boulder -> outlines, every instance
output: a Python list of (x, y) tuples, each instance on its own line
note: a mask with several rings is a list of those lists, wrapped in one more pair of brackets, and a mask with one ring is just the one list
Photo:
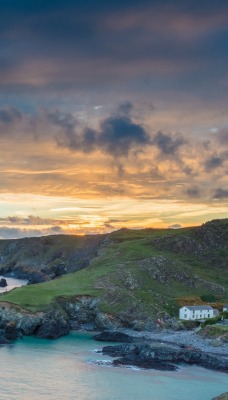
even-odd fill
[(0, 287), (4, 287), (3, 288), (7, 286), (8, 286), (7, 282), (5, 278), (1, 278), (0, 281)]

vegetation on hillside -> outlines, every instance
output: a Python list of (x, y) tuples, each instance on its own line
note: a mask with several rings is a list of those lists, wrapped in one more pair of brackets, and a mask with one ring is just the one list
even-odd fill
[[(228, 302), (228, 219), (211, 221), (198, 228), (188, 228), (175, 230), (167, 229), (155, 229), (133, 230), (123, 229), (100, 237), (87, 258), (89, 264), (79, 271), (59, 277), (50, 281), (17, 289), (1, 296), (2, 300), (17, 304), (32, 310), (42, 310), (58, 296), (77, 296), (84, 295), (100, 297), (102, 310), (111, 314), (116, 314), (126, 320), (142, 320), (151, 317), (163, 316), (166, 312), (172, 315), (177, 315), (179, 305), (184, 303), (184, 299), (193, 299), (193, 305), (199, 298), (203, 305), (205, 299), (212, 299), (221, 305)], [(54, 236), (50, 238), (36, 239), (37, 243), (41, 240), (51, 240), (57, 248), (64, 249), (66, 259), (78, 245), (78, 237)], [(42, 254), (42, 247), (39, 251), (35, 249), (35, 258), (44, 265), (48, 258), (47, 253)], [(89, 239), (85, 237), (84, 241), (89, 245)], [(0, 243), (0, 255), (4, 246)], [(77, 268), (77, 259), (73, 267)], [(86, 255), (86, 245), (83, 249)], [(27, 247), (25, 241), (23, 247)], [(67, 245), (70, 249), (68, 253)]]

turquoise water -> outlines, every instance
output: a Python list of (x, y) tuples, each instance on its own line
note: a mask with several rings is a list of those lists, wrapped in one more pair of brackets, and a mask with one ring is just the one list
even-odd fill
[(30, 337), (18, 340), (13, 346), (0, 346), (1, 371), (0, 376), (0, 400), (7, 400), (37, 400), (41, 399), (54, 400), (163, 400), (210, 400), (217, 395), (228, 390), (227, 375), (194, 367), (183, 367), (177, 372), (143, 371), (125, 368), (104, 367), (92, 364), (92, 360), (109, 358), (93, 352), (94, 348), (101, 348), (100, 343), (93, 341), (90, 334), (73, 333), (68, 336), (54, 341), (37, 339)]

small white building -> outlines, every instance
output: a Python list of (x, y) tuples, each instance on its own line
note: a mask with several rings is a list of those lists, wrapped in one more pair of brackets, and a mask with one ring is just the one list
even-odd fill
[(198, 320), (210, 318), (213, 318), (214, 314), (214, 310), (211, 306), (205, 305), (201, 306), (185, 306), (179, 309), (179, 318), (183, 320)]
[(223, 307), (223, 311), (228, 311), (228, 304)]

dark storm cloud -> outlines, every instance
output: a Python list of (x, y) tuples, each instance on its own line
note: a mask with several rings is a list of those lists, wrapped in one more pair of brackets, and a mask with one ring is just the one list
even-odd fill
[(218, 188), (217, 188), (214, 193), (214, 194), (213, 198), (216, 199), (228, 199), (228, 189)]
[(129, 117), (127, 115), (132, 107), (131, 103), (126, 103), (122, 106), (121, 113), (107, 118), (102, 121), (100, 125), (100, 129), (95, 130), (88, 127), (80, 129), (80, 126), (76, 118), (69, 114), (63, 113), (57, 110), (54, 112), (47, 114), (48, 121), (59, 129), (59, 131), (56, 135), (56, 141), (59, 146), (66, 147), (72, 150), (76, 151), (91, 152), (95, 150), (100, 150), (114, 156), (127, 156), (130, 151), (134, 148), (141, 148), (150, 144), (151, 142), (150, 137), (143, 127), (139, 124), (136, 123)]
[[(146, 74), (155, 74), (162, 77), (164, 73), (171, 74), (175, 86), (196, 87), (199, 73), (210, 76), (210, 82), (218, 77), (215, 66), (220, 65), (219, 76), (223, 73), (221, 59), (227, 60), (226, 42), (227, 27), (228, 3), (221, 0), (214, 2), (185, 1), (185, 2), (166, 0), (164, 2), (144, 0), (120, 1), (110, 2), (101, 0), (80, 2), (68, 0), (64, 1), (30, 1), (2, 0), (0, 8), (1, 73), (0, 84), (3, 90), (27, 90), (31, 87), (56, 90), (70, 89), (74, 87), (86, 88), (106, 84), (115, 84), (116, 80), (139, 79), (143, 80)], [(186, 71), (189, 67), (192, 72), (190, 76)]]
[(218, 168), (222, 166), (224, 161), (223, 158), (222, 158), (218, 156), (215, 156), (208, 158), (205, 162), (204, 164), (206, 171), (210, 171)]
[(158, 148), (162, 154), (168, 156), (172, 156), (176, 154), (180, 147), (187, 143), (186, 142), (186, 141), (182, 135), (171, 136), (171, 135), (164, 133), (160, 131), (155, 136), (153, 140), (153, 142)]
[(153, 135), (148, 133), (146, 129), (141, 124), (134, 122), (130, 115), (133, 108), (131, 103), (126, 102), (119, 106), (115, 115), (108, 117), (102, 121), (98, 130), (87, 128), (80, 130), (78, 122), (71, 114), (65, 114), (55, 111), (48, 120), (60, 128), (60, 132), (56, 137), (57, 145), (76, 151), (90, 152), (96, 150), (102, 151), (116, 157), (123, 156), (127, 156), (132, 149), (142, 149), (151, 146), (156, 146), (163, 157), (178, 157), (178, 152), (179, 148), (187, 143), (186, 139), (180, 134), (173, 135), (159, 132)]
[(99, 145), (107, 152), (116, 156), (121, 155), (127, 155), (134, 146), (138, 147), (142, 147), (147, 146), (150, 142), (150, 138), (142, 126), (133, 122), (130, 118), (126, 117), (117, 117), (108, 118), (102, 122), (100, 135), (98, 141)]
[[(7, 131), (13, 136), (19, 134), (34, 140), (38, 138), (45, 141), (48, 137), (53, 139), (59, 147), (64, 147), (76, 152), (90, 153), (98, 150), (115, 157), (128, 156), (131, 151), (142, 151), (151, 146), (156, 147), (159, 151), (160, 156), (164, 158), (174, 157), (179, 160), (178, 150), (188, 142), (181, 134), (169, 134), (160, 131), (156, 133), (151, 133), (140, 123), (135, 121), (131, 113), (133, 109), (133, 104), (129, 102), (125, 102), (120, 104), (116, 111), (109, 116), (100, 121), (99, 127), (95, 129), (85, 125), (71, 113), (58, 110), (51, 111), (47, 110), (35, 115), (26, 114), (14, 108), (0, 110), (0, 125), (2, 120), (3, 129), (0, 128), (0, 135)], [(23, 122), (19, 130), (19, 121)]]

